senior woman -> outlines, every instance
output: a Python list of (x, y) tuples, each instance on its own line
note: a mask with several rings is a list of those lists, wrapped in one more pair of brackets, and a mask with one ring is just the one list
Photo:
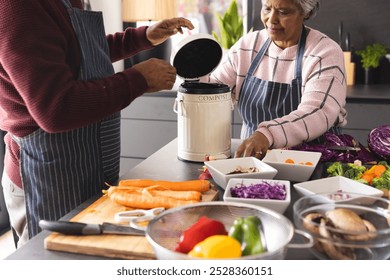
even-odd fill
[(291, 147), (316, 139), (329, 130), (336, 132), (346, 123), (346, 82), (343, 53), (337, 43), (322, 33), (304, 25), (304, 21), (316, 15), (320, 5), (319, 0), (262, 0), (261, 19), (264, 26), (263, 30), (249, 33), (242, 37), (229, 51), (228, 57), (209, 77), (209, 82), (215, 82), (227, 84), (231, 87), (233, 96), (243, 121), (241, 139), (245, 139), (236, 151), (235, 157), (248, 156), (263, 157), (268, 149)]

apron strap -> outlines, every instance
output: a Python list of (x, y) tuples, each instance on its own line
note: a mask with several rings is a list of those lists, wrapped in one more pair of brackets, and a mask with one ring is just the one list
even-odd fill
[[(303, 24), (302, 29), (301, 36), (298, 43), (298, 49), (296, 57), (295, 72), (295, 78), (299, 80), (300, 83), (302, 80), (302, 64), (304, 53), (307, 35), (307, 32), (305, 27)], [(253, 61), (248, 71), (247, 76), (253, 76), (254, 73), (258, 67), (261, 61), (269, 47), (271, 43), (271, 39), (269, 37), (266, 42), (265, 42)]]
[(300, 84), (301, 84), (302, 78), (302, 65), (305, 48), (306, 43), (307, 33), (305, 26), (303, 24), (301, 35), (298, 46), (298, 50), (296, 60), (295, 71), (295, 75), (296, 79), (298, 79)]
[(251, 65), (247, 74), (247, 76), (253, 76), (254, 73), (258, 67), (260, 63), (271, 43), (271, 39), (269, 37), (266, 42), (263, 45), (259, 52), (256, 56)]
[(62, 0), (62, 1), (66, 8), (67, 6), (68, 9), (72, 9), (73, 8), (70, 2), (68, 1), (70, 0)]

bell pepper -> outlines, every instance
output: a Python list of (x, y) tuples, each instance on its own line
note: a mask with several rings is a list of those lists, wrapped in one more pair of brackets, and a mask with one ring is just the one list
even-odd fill
[(260, 227), (261, 221), (257, 216), (249, 216), (245, 218), (239, 217), (241, 218), (236, 218), (233, 225), (230, 229), (228, 235), (234, 238), (240, 242), (242, 246), (242, 256), (257, 254), (265, 252), (259, 227)]
[(182, 233), (175, 249), (175, 251), (187, 254), (189, 252), (194, 248), (194, 246), (208, 237), (214, 235), (228, 235), (226, 230), (224, 224), (216, 220), (211, 219), (205, 216), (202, 216), (191, 226)]
[(214, 235), (209, 237), (208, 237), (194, 246), (194, 247), (188, 254), (189, 256), (203, 258), (239, 258), (241, 255), (241, 245), (239, 241), (232, 237), (225, 235)]

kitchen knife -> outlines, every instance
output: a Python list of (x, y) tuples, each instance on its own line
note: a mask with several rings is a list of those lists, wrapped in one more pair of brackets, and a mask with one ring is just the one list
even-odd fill
[(89, 224), (77, 222), (65, 221), (56, 221), (40, 220), (39, 225), (42, 229), (57, 232), (68, 235), (92, 235), (111, 234), (128, 235), (145, 236), (145, 231), (135, 229), (129, 226), (118, 225), (110, 223), (94, 224)]
[(331, 150), (348, 151), (360, 151), (361, 149), (360, 147), (356, 147), (344, 146), (340, 146), (334, 145), (336, 146), (328, 146), (327, 148)]

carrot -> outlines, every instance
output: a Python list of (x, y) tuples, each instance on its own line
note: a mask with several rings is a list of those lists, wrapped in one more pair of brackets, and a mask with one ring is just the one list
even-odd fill
[(370, 186), (372, 183), (372, 179), (373, 181), (374, 175), (372, 173), (366, 172), (361, 176), (361, 179), (364, 179)]
[(125, 186), (144, 187), (148, 187), (158, 185), (170, 190), (182, 191), (186, 190), (188, 191), (190, 190), (194, 191), (205, 192), (210, 189), (210, 182), (207, 180), (199, 180), (177, 181), (166, 181), (160, 180), (140, 179), (128, 179), (119, 181), (119, 186)]
[(107, 193), (111, 200), (114, 202), (124, 206), (134, 208), (149, 209), (157, 207), (171, 208), (189, 204), (199, 203), (195, 200), (182, 200), (169, 197), (156, 196), (152, 195), (144, 194), (140, 192), (115, 191), (115, 187), (111, 187)]
[(386, 171), (386, 167), (383, 165), (374, 165), (375, 168), (374, 168), (373, 172), (376, 178), (377, 178), (381, 177), (382, 173)]
[(383, 165), (373, 165), (372, 167), (364, 172), (361, 178), (367, 181), (369, 185), (371, 185), (374, 178), (379, 178), (386, 169), (387, 168)]
[(119, 186), (117, 187), (113, 186), (109, 189), (109, 193), (118, 192), (134, 193), (138, 193), (153, 196), (169, 197), (182, 200), (193, 200), (200, 201), (201, 199), (201, 193), (197, 191), (175, 191), (163, 188), (163, 187), (157, 185), (157, 186), (146, 187), (146, 188), (127, 186)]

